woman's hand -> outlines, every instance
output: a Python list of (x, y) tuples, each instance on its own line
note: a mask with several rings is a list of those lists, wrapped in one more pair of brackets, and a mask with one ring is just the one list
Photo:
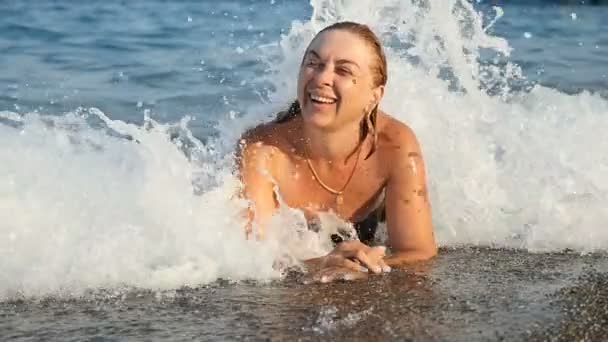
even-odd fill
[(334, 250), (328, 254), (327, 258), (332, 258), (345, 261), (343, 265), (351, 269), (365, 272), (370, 271), (376, 274), (379, 274), (385, 272), (390, 272), (390, 268), (384, 261), (386, 247), (380, 246), (371, 247), (364, 244), (358, 240), (350, 240), (338, 244)]
[(380, 274), (384, 272), (390, 272), (391, 268), (384, 262), (386, 248), (383, 246), (370, 247), (357, 240), (341, 242), (334, 250), (324, 257), (308, 260), (306, 263), (309, 269), (310, 276), (304, 282), (320, 282), (324, 283), (336, 280), (352, 280), (365, 278), (370, 271), (376, 274)]

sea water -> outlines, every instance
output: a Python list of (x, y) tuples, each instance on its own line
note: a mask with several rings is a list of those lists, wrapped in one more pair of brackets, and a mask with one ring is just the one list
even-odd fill
[[(439, 288), (456, 296), (475, 297), (480, 288), (473, 285), (488, 269), (499, 269), (489, 277), (497, 282), (514, 281), (508, 275), (512, 265), (524, 262), (519, 288), (531, 290), (528, 299), (539, 306), (527, 311), (525, 298), (508, 304), (481, 301), (480, 307), (499, 312), (497, 320), (520, 328), (527, 323), (517, 316), (540, 313), (544, 295), (569, 284), (589, 266), (604, 273), (608, 246), (608, 180), (607, 136), (603, 133), (608, 127), (608, 7), (581, 3), (460, 1), (256, 1), (80, 2), (71, 1), (7, 2), (0, 5), (0, 175), (0, 299), (8, 304), (1, 310), (8, 319), (4, 329), (11, 337), (44, 336), (45, 321), (63, 306), (69, 316), (90, 319), (89, 311), (117, 317), (132, 304), (146, 314), (166, 315), (181, 310), (179, 303), (195, 306), (160, 327), (160, 331), (185, 331), (183, 336), (232, 337), (255, 336), (258, 315), (268, 318), (267, 336), (297, 332), (280, 322), (314, 311), (315, 320), (294, 320), (304, 336), (353, 331), (355, 323), (378, 316), (388, 318), (399, 306), (413, 305), (389, 294), (404, 294), (399, 281), (423, 292)], [(443, 251), (428, 278), (409, 278), (403, 274), (372, 282), (371, 288), (389, 295), (382, 303), (356, 308), (334, 303), (313, 311), (314, 301), (331, 301), (320, 291), (283, 280), (285, 273), (272, 265), (297, 265), (297, 260), (327, 252), (331, 246), (325, 237), (306, 231), (302, 213), (283, 207), (276, 216), (270, 235), (263, 242), (244, 239), (242, 210), (247, 204), (235, 197), (238, 187), (231, 154), (242, 131), (271, 118), (295, 97), (296, 76), (302, 53), (315, 32), (340, 19), (366, 22), (385, 42), (390, 76), (381, 108), (413, 128), (421, 143), (428, 170), (429, 188), (437, 239)], [(77, 324), (78, 336), (146, 336), (146, 329), (112, 320), (107, 328), (88, 334)], [(437, 316), (412, 328), (389, 323), (383, 335), (434, 327), (432, 336), (449, 336), (449, 330)], [(478, 254), (479, 259), (466, 286), (457, 279), (462, 260)], [(368, 300), (367, 282), (333, 287), (331, 291), (352, 292)], [(254, 312), (250, 318), (230, 311), (262, 310), (262, 305), (276, 305), (278, 314)], [(467, 298), (451, 320), (467, 319)], [(305, 296), (287, 310), (282, 296)], [(210, 317), (203, 319), (201, 312), (224, 317), (216, 327)], [(69, 325), (50, 336), (61, 337), (70, 331)], [(465, 339), (474, 333), (464, 328), (456, 331)], [(491, 251), (486, 247), (505, 249), (517, 256)], [(566, 250), (573, 252), (563, 259), (553, 253)], [(153, 329), (147, 332), (160, 339), (166, 336)], [(490, 335), (504, 330), (483, 326)], [(492, 297), (505, 290), (504, 285), (490, 292)], [(539, 315), (541, 323), (555, 314)], [(246, 325), (234, 328), (237, 317)], [(73, 297), (85, 302), (66, 304)], [(431, 305), (423, 295), (422, 308)], [(546, 279), (534, 278), (539, 269)], [(33, 326), (22, 325), (24, 315)], [(235, 286), (231, 282), (256, 281)], [(502, 259), (510, 266), (498, 267)]]

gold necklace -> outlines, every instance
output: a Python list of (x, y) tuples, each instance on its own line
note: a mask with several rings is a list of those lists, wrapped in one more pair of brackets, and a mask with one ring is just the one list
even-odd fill
[(361, 148), (361, 142), (357, 148), (356, 159), (352, 170), (347, 180), (343, 187), (339, 190), (334, 189), (323, 182), (315, 170), (309, 157), (307, 149), (307, 143), (304, 148), (306, 157), (306, 162), (309, 168), (312, 173), (314, 178), (321, 187), (337, 197), (335, 199), (338, 206), (342, 205), (344, 201), (343, 197), (343, 193), (353, 177), (359, 161)]

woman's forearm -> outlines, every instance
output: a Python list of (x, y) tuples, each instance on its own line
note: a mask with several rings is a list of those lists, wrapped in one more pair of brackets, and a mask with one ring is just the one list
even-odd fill
[(305, 267), (307, 272), (315, 272), (321, 269), (323, 265), (323, 258), (325, 257), (315, 257), (317, 258), (306, 259), (308, 260), (303, 260), (302, 263)]
[(384, 262), (391, 267), (404, 265), (416, 262), (423, 261), (430, 259), (437, 255), (437, 249), (433, 249), (429, 250), (421, 250), (401, 251), (395, 252), (391, 255), (384, 258)]

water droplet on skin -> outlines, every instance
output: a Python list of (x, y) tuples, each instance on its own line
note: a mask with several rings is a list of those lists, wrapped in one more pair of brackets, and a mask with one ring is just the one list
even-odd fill
[(411, 156), (410, 159), (410, 167), (409, 167), (412, 172), (413, 175), (417, 175), (417, 169), (416, 162)]

